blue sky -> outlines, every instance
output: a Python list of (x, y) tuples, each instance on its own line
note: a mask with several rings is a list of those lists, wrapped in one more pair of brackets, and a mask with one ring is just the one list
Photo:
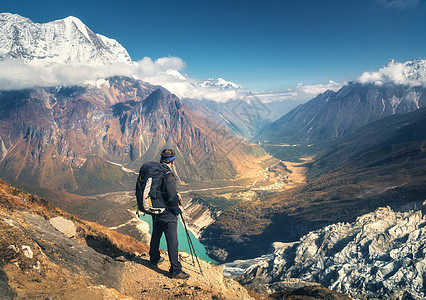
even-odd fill
[(186, 63), (185, 73), (194, 78), (204, 79), (221, 77), (240, 84), (251, 90), (272, 90), (279, 91), (296, 85), (301, 82), (308, 84), (325, 83), (329, 80), (340, 82), (353, 80), (365, 71), (377, 70), (393, 58), (399, 61), (426, 58), (426, 0), (368, 0), (350, 1), (346, 0), (326, 1), (311, 0), (287, 1), (242, 1), (238, 0), (196, 1), (181, 0), (177, 1), (88, 1), (16, 1), (3, 0), (0, 5), (0, 11), (20, 14), (40, 24), (72, 15), (79, 18), (93, 31), (115, 39), (126, 48), (135, 61), (147, 56), (153, 59), (166, 56), (181, 57)]

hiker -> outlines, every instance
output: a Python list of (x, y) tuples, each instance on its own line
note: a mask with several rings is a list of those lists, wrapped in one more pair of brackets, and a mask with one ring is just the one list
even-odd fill
[[(139, 178), (143, 178), (143, 172), (149, 172), (154, 174), (143, 187), (144, 192), (141, 196), (148, 198), (149, 205), (148, 209), (140, 209), (152, 215), (152, 222), (153, 226), (149, 253), (151, 266), (155, 267), (165, 259), (160, 256), (159, 246), (162, 234), (165, 233), (170, 264), (169, 277), (174, 278), (185, 279), (189, 278), (189, 274), (182, 271), (182, 266), (178, 259), (178, 242), (177, 229), (178, 215), (182, 212), (179, 206), (180, 202), (180, 196), (178, 193), (175, 175), (172, 169), (175, 158), (175, 151), (171, 149), (164, 149), (161, 153), (160, 164), (153, 162), (148, 162), (141, 167)], [(143, 171), (150, 167), (150, 171)]]

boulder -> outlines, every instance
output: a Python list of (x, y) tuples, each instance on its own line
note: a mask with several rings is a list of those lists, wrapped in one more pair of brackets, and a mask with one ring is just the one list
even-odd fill
[(71, 221), (59, 216), (60, 217), (55, 217), (50, 219), (50, 224), (63, 234), (68, 237), (74, 237), (76, 234), (76, 228), (75, 224)]

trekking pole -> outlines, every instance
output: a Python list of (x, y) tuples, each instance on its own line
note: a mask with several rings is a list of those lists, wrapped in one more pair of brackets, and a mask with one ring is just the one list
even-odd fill
[(192, 243), (192, 241), (190, 237), (189, 232), (187, 228), (186, 224), (183, 218), (183, 216), (181, 213), (181, 218), (184, 225), (185, 230), (187, 238), (188, 244), (190, 251), (193, 263), (193, 264), (195, 267), (194, 254), (197, 258), (196, 254), (195, 249)]
[(196, 252), (190, 237), (188, 231), (186, 224), (185, 220), (184, 222), (183, 214), (181, 212), (181, 218), (184, 225), (185, 230), (187, 235), (187, 237), (189, 244), (190, 250), (192, 246), (192, 251), (193, 251), (198, 265), (200, 270), (201, 275), (203, 275), (202, 269), (199, 262)]
[(195, 263), (193, 251), (191, 246), (191, 242), (189, 234), (187, 230), (186, 229), (185, 227), (186, 233), (186, 235), (189, 248), (192, 260), (192, 264), (195, 268)]
[(191, 245), (191, 242), (188, 230), (187, 231), (186, 224), (184, 222), (183, 217), (181, 212), (180, 216), (181, 215), (182, 222), (184, 223), (185, 233), (186, 231), (186, 236), (192, 260), (192, 264), (195, 268), (195, 263), (194, 256)]

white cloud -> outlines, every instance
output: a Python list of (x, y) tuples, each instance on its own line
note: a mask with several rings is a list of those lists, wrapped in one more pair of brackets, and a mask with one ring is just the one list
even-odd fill
[[(180, 58), (176, 57), (165, 57), (153, 60), (147, 56), (141, 60), (132, 64), (118, 63), (105, 66), (91, 66), (79, 64), (62, 64), (58, 63), (50, 65), (37, 65), (25, 63), (21, 60), (8, 58), (0, 61), (0, 90), (13, 90), (27, 88), (66, 85), (72, 85), (87, 82), (95, 82), (96, 80), (116, 75), (132, 76), (155, 85), (161, 85), (179, 97), (184, 98), (209, 99), (221, 102), (241, 97), (241, 86), (235, 85), (235, 89), (229, 87), (231, 83), (221, 79), (218, 80), (204, 81), (193, 79), (181, 73), (186, 66), (185, 62)], [(228, 86), (223, 86), (225, 82)]]
[(359, 83), (373, 83), (379, 85), (387, 83), (401, 84), (405, 85), (416, 86), (426, 86), (426, 60), (417, 60), (409, 61), (402, 63), (392, 60), (385, 66), (377, 71), (363, 73), (358, 79)]
[(335, 91), (339, 90), (342, 86), (342, 84), (330, 81), (326, 84), (321, 84), (307, 85), (300, 83), (294, 88), (286, 91), (280, 92), (263, 92), (255, 93), (255, 96), (265, 103), (279, 101), (294, 101), (299, 103), (303, 103), (313, 98), (319, 94), (324, 92), (327, 90), (331, 90)]
[(30, 88), (37, 86), (47, 86), (70, 85), (81, 83), (87, 81), (94, 80), (115, 75), (132, 75), (132, 66), (122, 63), (118, 63), (107, 66), (89, 66), (85, 65), (55, 64), (48, 66), (30, 65), (18, 59), (5, 59), (0, 62), (0, 89), (5, 90), (12, 90)]

